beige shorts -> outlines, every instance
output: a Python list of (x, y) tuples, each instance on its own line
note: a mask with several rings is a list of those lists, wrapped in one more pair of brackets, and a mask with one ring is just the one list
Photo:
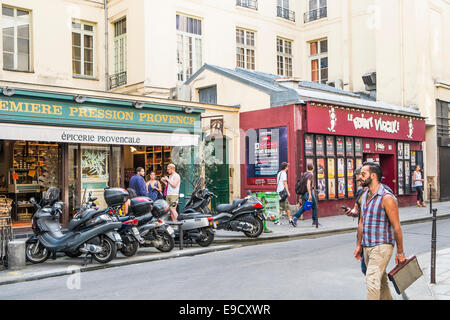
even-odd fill
[(177, 195), (167, 195), (166, 197), (166, 201), (168, 202), (171, 207), (177, 207), (178, 202), (179, 200), (179, 196)]
[(289, 203), (287, 199), (285, 201), (281, 201), (279, 202), (280, 206), (280, 212), (283, 211), (285, 211), (290, 210), (289, 205)]

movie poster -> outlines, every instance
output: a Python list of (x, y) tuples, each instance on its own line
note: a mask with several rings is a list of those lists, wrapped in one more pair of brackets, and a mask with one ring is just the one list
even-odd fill
[(326, 198), (326, 187), (325, 166), (325, 159), (323, 158), (318, 158), (316, 167), (317, 169), (317, 183), (318, 199), (321, 200), (325, 200)]
[(337, 156), (339, 156), (343, 157), (345, 155), (344, 148), (344, 138), (342, 137), (337, 137), (336, 140), (336, 152)]
[(329, 158), (327, 159), (328, 169), (328, 199), (335, 199), (336, 197), (336, 187), (335, 182), (336, 184), (335, 173), (335, 159), (333, 158)]
[(324, 140), (323, 136), (316, 136), (316, 156), (325, 156)]
[(352, 157), (354, 156), (353, 139), (352, 137), (346, 137), (345, 142), (346, 140), (346, 156), (348, 157)]
[[(363, 160), (362, 162), (362, 158), (356, 158), (355, 161), (355, 168), (360, 168), (358, 167), (362, 166)], [(361, 188), (363, 187), (358, 184), (356, 184), (356, 190), (358, 190), (363, 189)]]
[(400, 160), (404, 159), (403, 158), (403, 143), (399, 142), (398, 145), (398, 153), (397, 158)]
[(326, 151), (327, 157), (333, 157), (335, 156), (334, 143), (334, 137), (330, 136), (327, 136), (326, 139)]
[(305, 136), (305, 156), (314, 156), (314, 150), (313, 143), (314, 143), (313, 139), (313, 135), (307, 134)]
[(404, 143), (404, 158), (405, 160), (409, 160), (410, 158), (410, 144), (408, 143)]
[(416, 166), (416, 151), (411, 151), (411, 168), (414, 170)]
[(404, 170), (405, 174), (404, 173), (405, 183), (405, 194), (410, 194), (410, 180), (411, 174), (410, 165), (409, 161), (405, 161), (404, 166), (405, 166)]
[(362, 157), (363, 155), (363, 149), (362, 138), (355, 138), (355, 156), (358, 157)]
[(403, 161), (398, 161), (398, 194), (400, 195), (404, 195), (404, 186), (403, 188), (404, 180), (404, 174), (403, 165)]

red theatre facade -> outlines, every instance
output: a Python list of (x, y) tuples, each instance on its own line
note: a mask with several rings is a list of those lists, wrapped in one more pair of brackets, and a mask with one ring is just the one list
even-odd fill
[(355, 180), (354, 170), (365, 161), (373, 161), (379, 163), (382, 168), (383, 182), (393, 190), (398, 199), (400, 207), (415, 204), (416, 195), (412, 187), (412, 173), (418, 163), (423, 169), (423, 160), (422, 143), (425, 139), (425, 122), (423, 118), (402, 113), (370, 110), (366, 108), (348, 107), (326, 103), (308, 102), (304, 104), (292, 105), (242, 113), (240, 117), (240, 127), (246, 133), (241, 139), (241, 146), (245, 146), (245, 155), (242, 160), (241, 174), (242, 196), (249, 190), (263, 192), (276, 191), (276, 174), (281, 163), (285, 161), (289, 163), (288, 182), (291, 193), (289, 201), (292, 205), (296, 204), (297, 198), (294, 191), (295, 183), (309, 163), (314, 163), (316, 192), (319, 202), (319, 217), (342, 214), (341, 206), (353, 206), (356, 192), (359, 187)]

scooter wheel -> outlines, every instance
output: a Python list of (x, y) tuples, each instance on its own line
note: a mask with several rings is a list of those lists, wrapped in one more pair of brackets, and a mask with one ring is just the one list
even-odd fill
[[(50, 255), (50, 251), (39, 243), (35, 242), (29, 242), (31, 243), (26, 243), (25, 254), (26, 252), (26, 260), (34, 264), (41, 263), (42, 263), (48, 259)], [(36, 248), (37, 244), (39, 246)]]
[(106, 236), (101, 236), (100, 241), (100, 245), (102, 248), (102, 252), (94, 254), (93, 255), (94, 259), (98, 262), (101, 263), (105, 263), (109, 262), (116, 257), (117, 249), (115, 242), (110, 239)]
[(124, 244), (120, 251), (124, 256), (129, 257), (133, 256), (136, 254), (139, 247), (139, 243), (137, 241), (133, 241), (127, 244)]
[(253, 229), (251, 232), (247, 231), (244, 231), (244, 233), (247, 237), (252, 238), (256, 238), (260, 236), (263, 231), (264, 227), (263, 221), (262, 221), (259, 219), (252, 216), (246, 216), (238, 220), (253, 224)]
[(171, 251), (174, 247), (175, 243), (173, 237), (164, 229), (157, 229), (156, 232), (156, 238), (153, 242), (155, 248), (162, 252), (167, 252)]
[(206, 227), (208, 228), (204, 228), (200, 229), (200, 233), (207, 238), (201, 239), (203, 240), (197, 239), (195, 240), (197, 244), (203, 247), (207, 247), (208, 246), (213, 242), (214, 238), (214, 232), (210, 229), (212, 228)]

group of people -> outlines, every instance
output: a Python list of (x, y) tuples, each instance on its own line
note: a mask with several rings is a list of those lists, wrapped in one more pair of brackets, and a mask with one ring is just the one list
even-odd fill
[[(181, 179), (180, 175), (176, 172), (176, 168), (174, 164), (169, 164), (167, 167), (168, 176), (161, 177), (161, 183), (156, 178), (156, 172), (150, 172), (150, 180), (145, 181), (145, 169), (139, 166), (136, 170), (136, 174), (130, 179), (128, 192), (129, 191), (131, 197), (145, 196), (155, 201), (159, 199), (164, 199), (169, 203), (170, 207), (172, 221), (177, 221), (178, 214), (176, 209), (179, 201), (179, 194)], [(161, 184), (162, 181), (164, 185), (164, 190)]]
[[(398, 202), (391, 189), (386, 185), (381, 183), (382, 179), (382, 170), (379, 164), (372, 162), (366, 162), (355, 170), (356, 182), (362, 187), (357, 191), (355, 204), (353, 208), (345, 208), (345, 215), (358, 218), (358, 223), (356, 247), (354, 251), (354, 257), (361, 261), (361, 270), (365, 276), (367, 292), (366, 296), (367, 300), (393, 300), (388, 285), (388, 278), (386, 270), (389, 262), (393, 254), (395, 245), (398, 247), (395, 256), (396, 265), (403, 263), (406, 259), (403, 243), (403, 235), (399, 217)], [(295, 227), (299, 218), (305, 211), (305, 205), (306, 201), (312, 202), (313, 218), (313, 225), (317, 222), (317, 202), (314, 192), (313, 164), (308, 164), (304, 179), (307, 183), (307, 191), (300, 198), (300, 209), (292, 219), (289, 209), (289, 204), (285, 198), (280, 200), (280, 210), (286, 210), (290, 223)], [(419, 164), (413, 174), (413, 186), (417, 192), (417, 206), (425, 206), (423, 202), (423, 179)], [(283, 190), (290, 196), (287, 180), (288, 163), (283, 163), (277, 177), (278, 181), (277, 191), (280, 195)]]

